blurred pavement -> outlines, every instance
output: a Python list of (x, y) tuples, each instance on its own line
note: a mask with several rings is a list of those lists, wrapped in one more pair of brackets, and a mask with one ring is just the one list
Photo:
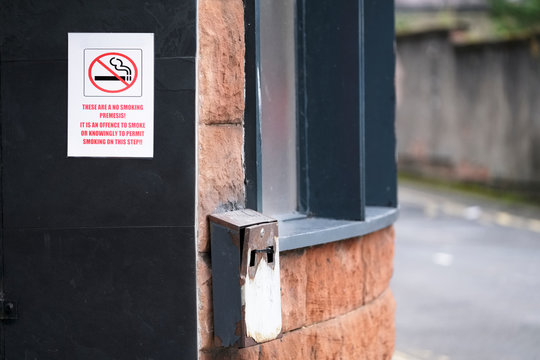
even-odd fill
[(395, 270), (392, 286), (397, 303), (396, 322), (396, 351), (393, 360), (425, 360), (540, 359), (540, 209), (523, 205), (507, 205), (494, 200), (426, 187), (411, 183), (401, 183), (399, 189), (401, 213), (396, 226)]

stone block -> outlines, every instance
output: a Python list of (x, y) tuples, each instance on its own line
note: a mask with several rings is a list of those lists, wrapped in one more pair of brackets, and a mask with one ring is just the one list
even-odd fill
[(387, 290), (381, 296), (365, 306), (335, 318), (284, 334), (283, 338), (261, 345), (259, 360), (291, 360), (304, 359), (333, 360), (337, 359), (346, 360), (390, 360), (394, 351), (395, 333), (394, 321), (395, 303), (391, 291)]
[(363, 237), (361, 242), (362, 248), (362, 257), (365, 268), (364, 302), (367, 303), (378, 297), (382, 293), (389, 287), (390, 281), (393, 274), (394, 241), (395, 235), (393, 226), (391, 226)]
[(362, 242), (359, 237), (347, 240), (321, 245), (307, 249), (305, 254), (307, 284), (306, 289), (306, 325), (322, 321), (343, 314), (359, 307), (364, 303), (364, 267), (362, 255)]
[(212, 291), (212, 279), (210, 257), (208, 253), (199, 253), (197, 257), (197, 280), (198, 310), (199, 345), (199, 349), (210, 349), (213, 345), (213, 314)]
[(299, 328), (305, 325), (306, 317), (306, 287), (307, 283), (306, 268), (306, 261), (305, 250), (295, 250), (281, 253), (280, 258), (281, 289), (282, 309), (283, 331), (284, 332)]
[(243, 127), (236, 125), (210, 126), (200, 124), (198, 130), (199, 142), (199, 150), (198, 157), (199, 161), (198, 192), (198, 252), (209, 252), (209, 226), (207, 216), (217, 211), (233, 210), (244, 206), (244, 197), (245, 191), (244, 186), (243, 151)]
[(255, 360), (259, 359), (260, 350), (259, 346), (254, 346), (247, 348), (240, 349), (234, 348), (226, 348), (216, 349), (212, 351), (199, 351), (199, 360)]
[(244, 108), (244, 69), (245, 55), (244, 32), (244, 9), (242, 0), (200, 0), (199, 5), (198, 27), (199, 31), (198, 79), (199, 122), (206, 124), (242, 124)]

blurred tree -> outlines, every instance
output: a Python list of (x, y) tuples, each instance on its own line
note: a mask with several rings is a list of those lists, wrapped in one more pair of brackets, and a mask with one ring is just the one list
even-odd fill
[(492, 14), (500, 23), (504, 27), (509, 30), (513, 30), (533, 28), (540, 26), (540, 0), (490, 0)]

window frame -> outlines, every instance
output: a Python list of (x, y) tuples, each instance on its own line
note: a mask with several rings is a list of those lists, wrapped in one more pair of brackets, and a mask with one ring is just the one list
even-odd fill
[[(394, 71), (394, 15), (393, 1), (359, 0), (351, 5), (358, 11), (351, 11), (342, 4), (327, 1), (297, 0), (297, 45), (297, 49), (298, 145), (298, 195), (299, 216), (280, 219), (280, 246), (282, 251), (330, 242), (367, 234), (391, 225), (398, 217), (394, 118), (395, 114)], [(259, 21), (260, 15), (259, 0), (245, 1), (246, 80), (245, 133), (246, 207), (262, 211), (260, 97), (260, 66)], [(358, 77), (358, 82), (347, 82), (348, 89), (357, 92), (352, 96), (354, 108), (350, 106), (351, 100), (340, 103), (336, 96), (328, 106), (320, 109), (339, 113), (330, 129), (323, 115), (318, 118), (309, 115), (302, 98), (324, 95), (318, 86), (306, 90), (306, 83), (324, 66), (339, 66), (342, 78), (351, 73)], [(337, 44), (354, 52), (340, 59), (327, 56), (320, 59), (306, 51), (306, 37), (315, 36), (326, 37), (325, 44), (331, 48), (340, 30), (340, 25), (344, 25), (352, 36), (341, 37), (345, 44)], [(316, 136), (334, 130), (329, 138)], [(354, 154), (351, 158), (342, 155), (352, 149)], [(335, 24), (328, 17), (328, 11), (333, 12)], [(337, 90), (345, 94), (339, 84), (334, 84)], [(335, 159), (341, 159), (339, 166), (332, 164)], [(322, 176), (330, 171), (337, 176)], [(349, 125), (356, 130), (351, 132)]]

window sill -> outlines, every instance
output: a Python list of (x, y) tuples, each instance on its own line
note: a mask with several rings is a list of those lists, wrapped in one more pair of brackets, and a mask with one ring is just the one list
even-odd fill
[(321, 218), (299, 218), (288, 220), (279, 221), (279, 230), (280, 234), (279, 239), (280, 252), (312, 246), (346, 239), (365, 235), (392, 225), (397, 220), (399, 211), (397, 208), (383, 207), (374, 207), (366, 206), (366, 221), (356, 221), (340, 220)]

